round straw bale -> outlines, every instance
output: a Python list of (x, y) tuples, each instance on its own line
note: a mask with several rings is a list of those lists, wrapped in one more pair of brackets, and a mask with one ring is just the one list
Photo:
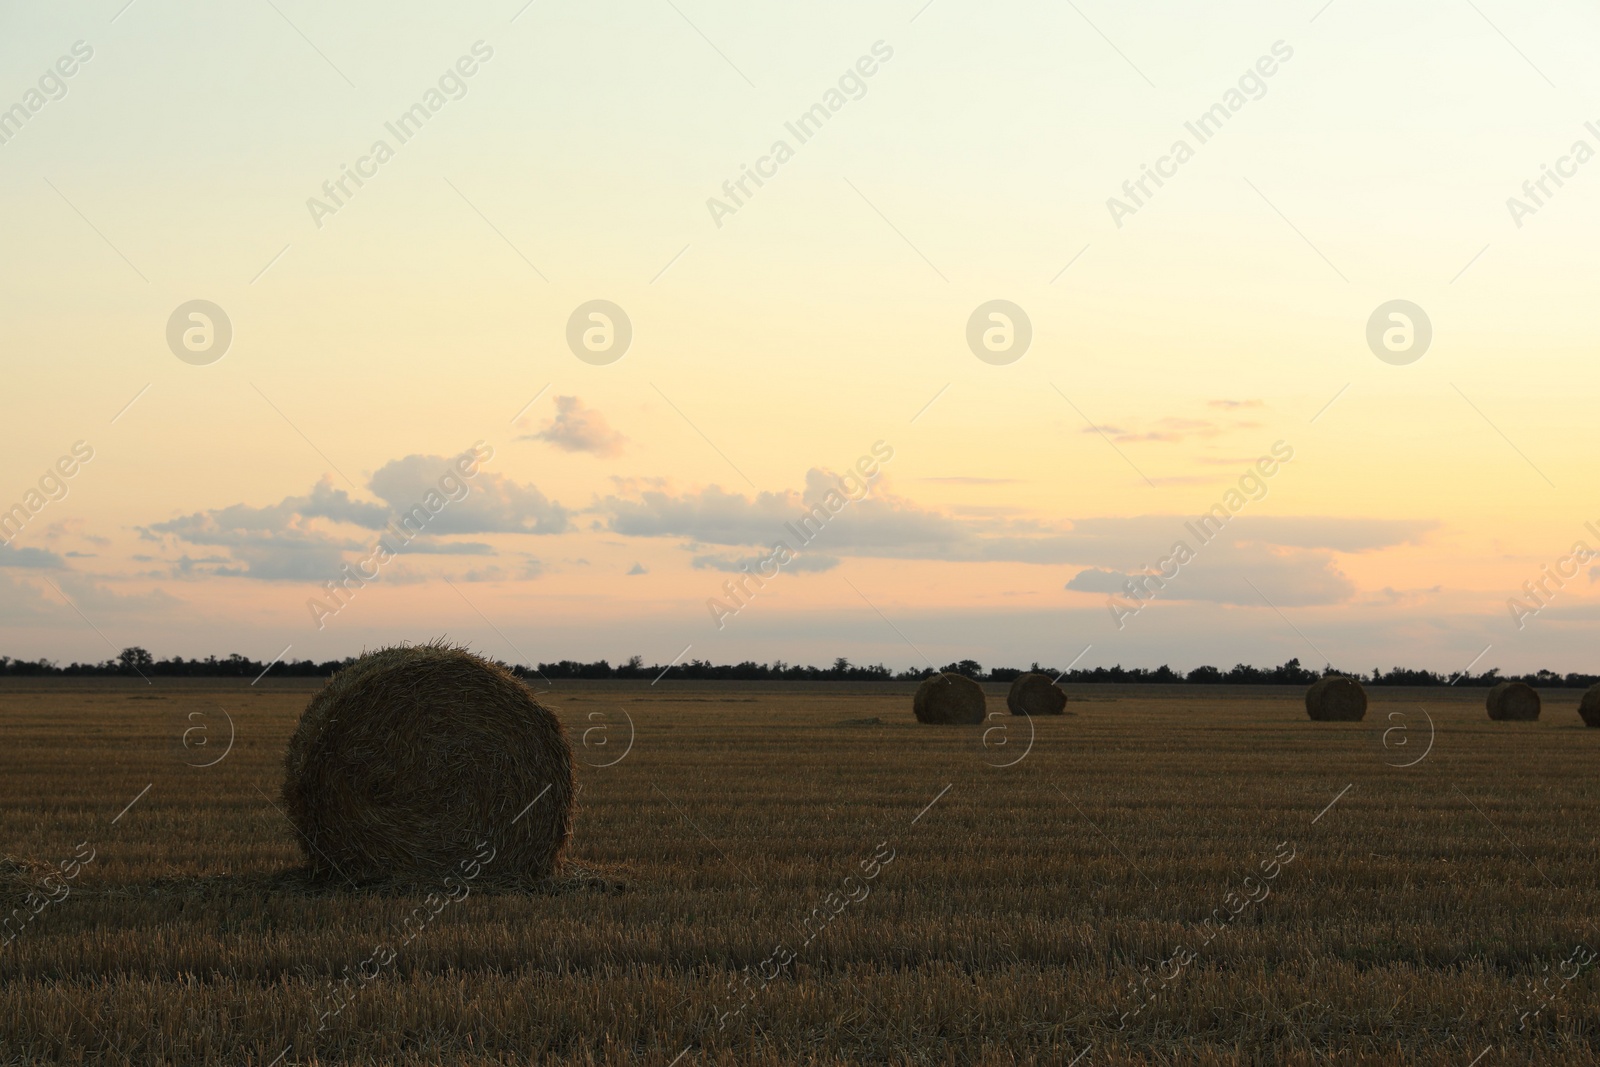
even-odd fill
[(495, 852), (476, 875), (483, 883), (523, 884), (551, 876), (569, 838), (574, 787), (572, 753), (561, 724), (510, 672), (461, 648), (430, 644), (373, 651), (338, 673), (309, 702), (289, 743), (282, 797), (313, 873), (361, 882), (434, 880), (466, 869), (462, 864), (482, 861), (479, 844), (487, 841)]
[(919, 687), (914, 698), (913, 711), (918, 722), (936, 724), (979, 724), (986, 720), (986, 703), (984, 691), (977, 682), (963, 675), (952, 673), (942, 673), (927, 678)]
[(1013, 682), (1007, 696), (1007, 704), (1012, 714), (1034, 716), (1064, 714), (1068, 698), (1062, 689), (1048, 676), (1032, 672), (1019, 675)]
[(1362, 721), (1367, 707), (1367, 697), (1361, 684), (1351, 677), (1339, 675), (1327, 675), (1311, 685), (1304, 696), (1308, 716), (1314, 721)]
[(1600, 683), (1585, 691), (1579, 706), (1579, 713), (1586, 726), (1593, 728), (1600, 728)]
[(1522, 682), (1503, 681), (1491, 688), (1485, 701), (1489, 717), (1497, 721), (1532, 721), (1538, 719), (1541, 711), (1541, 699), (1534, 689)]

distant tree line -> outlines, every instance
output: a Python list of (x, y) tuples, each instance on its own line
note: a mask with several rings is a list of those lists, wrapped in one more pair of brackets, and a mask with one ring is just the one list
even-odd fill
[[(32, 661), (0, 656), (0, 675), (21, 676), (109, 676), (113, 675), (187, 677), (255, 677), (268, 667), (268, 662), (256, 661), (235, 653), (220, 659), (215, 656), (186, 660), (181, 656), (157, 661), (145, 648), (125, 648), (117, 657), (97, 663), (71, 663), (63, 667), (48, 659)], [(317, 663), (310, 660), (276, 662), (272, 666), (273, 676), (325, 677), (355, 662), (355, 657)]]
[[(1072, 683), (1227, 685), (1306, 685), (1327, 674), (1346, 674), (1369, 686), (1459, 686), (1487, 687), (1509, 679), (1540, 687), (1586, 688), (1600, 681), (1600, 675), (1570, 673), (1563, 675), (1547, 670), (1521, 675), (1502, 675), (1498, 669), (1449, 675), (1398, 667), (1364, 673), (1325, 668), (1320, 672), (1303, 667), (1298, 659), (1265, 669), (1239, 663), (1227, 671), (1204, 665), (1182, 673), (1166, 665), (1155, 668), (1094, 667), (1062, 671), (1035, 663), (1025, 669)], [(522, 679), (654, 679), (664, 674), (676, 679), (711, 680), (836, 681), (917, 681), (936, 673), (933, 667), (895, 671), (884, 665), (857, 665), (840, 656), (828, 667), (790, 664), (781, 660), (720, 665), (704, 660), (645, 665), (638, 655), (614, 667), (606, 659), (588, 663), (567, 660), (536, 665), (502, 664)], [(225, 658), (156, 660), (147, 650), (135, 646), (104, 662), (61, 665), (46, 659), (31, 661), (0, 656), (0, 676), (256, 677), (268, 671), (269, 664), (234, 653)], [(326, 677), (356, 661), (355, 657), (319, 662), (308, 660), (270, 662), (270, 673), (273, 677)], [(938, 669), (983, 681), (1007, 683), (1026, 671), (1022, 668), (996, 667), (985, 670), (977, 661), (961, 660)]]

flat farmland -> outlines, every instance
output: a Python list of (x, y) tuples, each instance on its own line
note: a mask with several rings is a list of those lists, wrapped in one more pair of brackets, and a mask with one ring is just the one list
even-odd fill
[(0, 688), (0, 850), (14, 871), (71, 865), (63, 894), (24, 903), (15, 873), (0, 958), (0, 1063), (707, 1064), (1600, 1064), (1600, 863), (1596, 840), (1600, 731), (1582, 728), (1575, 691), (1547, 690), (1541, 722), (1491, 723), (1480, 690), (1376, 689), (1364, 723), (1310, 723), (1297, 691), (1267, 687), (1070, 687), (1072, 715), (1028, 720), (1005, 714), (1003, 687), (991, 686), (985, 727), (918, 726), (908, 684), (659, 683), (558, 683), (540, 698), (559, 711), (573, 745), (580, 788), (568, 874), (537, 892), (470, 892), (462, 898), (307, 883), (297, 836), (277, 804), (285, 744), (315, 684), (10, 680)]

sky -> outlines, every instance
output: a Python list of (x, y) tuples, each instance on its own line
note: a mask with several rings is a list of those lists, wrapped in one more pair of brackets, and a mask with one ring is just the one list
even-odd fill
[(1600, 201), (1600, 12), (1568, 1), (1527, 9), (1493, 0), (1171, 3), (819, 2), (792, 8), (695, 0), (320, 5), (282, 0), (216, 6), (115, 0), (72, 5), (0, 4), (0, 353), (0, 655), (95, 662), (137, 644), (158, 655), (339, 658), (384, 644), (447, 637), (509, 661), (689, 659), (1141, 666), (1251, 663), (1593, 672), (1600, 625), (1600, 478), (1580, 448), (1599, 378), (1592, 296)]

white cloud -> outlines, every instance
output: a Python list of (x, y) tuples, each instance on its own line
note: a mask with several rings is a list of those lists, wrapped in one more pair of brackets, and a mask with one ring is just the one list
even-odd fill
[[(465, 499), (453, 501), (430, 519), (426, 527), (428, 535), (495, 533), (558, 534), (570, 529), (570, 513), (531, 484), (525, 484), (481, 467), (475, 477), (461, 480), (471, 488)], [(440, 480), (453, 475), (456, 458), (430, 455), (412, 455), (387, 463), (371, 477), (369, 488), (396, 513), (403, 513), (421, 504), (430, 492), (444, 494)]]
[[(682, 537), (701, 544), (767, 548), (782, 540), (797, 549), (805, 541), (835, 556), (1074, 565), (1128, 573), (1156, 563), (1178, 539), (1197, 540), (1187, 527), (1191, 517), (1167, 515), (1089, 518), (1059, 525), (995, 515), (949, 514), (925, 508), (877, 485), (868, 497), (848, 503), (830, 516), (818, 504), (839, 482), (832, 473), (815, 467), (807, 473), (805, 490), (747, 496), (715, 487), (679, 494), (649, 488), (630, 497), (608, 496), (596, 505), (611, 532), (633, 537)], [(1436, 524), (1428, 521), (1319, 517), (1259, 517), (1244, 515), (1229, 520), (1216, 544), (1259, 544), (1247, 562), (1278, 574), (1285, 566), (1327, 570), (1327, 553), (1372, 551), (1418, 540)], [(1318, 549), (1325, 553), (1315, 560), (1283, 554), (1282, 549)], [(1206, 549), (1212, 556), (1243, 560), (1240, 548)], [(1329, 576), (1315, 583), (1325, 596), (1345, 579)]]
[[(1158, 587), (1155, 580), (1146, 579), (1144, 597), (1153, 592), (1158, 601), (1200, 601), (1223, 604), (1285, 607), (1347, 602), (1355, 592), (1354, 584), (1339, 570), (1333, 553), (1324, 549), (1285, 548), (1260, 541), (1239, 540), (1225, 534), (1200, 547), (1194, 538), (1187, 543), (1198, 551), (1193, 560), (1179, 569)], [(1067, 590), (1122, 595), (1125, 583), (1144, 574), (1093, 568), (1079, 572), (1066, 585)]]
[(577, 396), (556, 396), (555, 401), (557, 412), (553, 420), (540, 431), (517, 438), (520, 440), (542, 440), (570, 452), (584, 452), (603, 457), (613, 457), (621, 454), (626, 438), (609, 426), (601, 413), (585, 406)]
[[(349, 537), (336, 536), (315, 528), (310, 517), (300, 512), (295, 498), (287, 498), (278, 504), (257, 508), (242, 504), (186, 515), (141, 529), (141, 535), (151, 540), (225, 549), (236, 566), (211, 565), (196, 573), (269, 579), (319, 580), (337, 573), (344, 553), (362, 548), (362, 541)], [(192, 563), (185, 554), (182, 564), (186, 573), (194, 573)]]
[[(570, 529), (570, 512), (532, 486), (481, 467), (472, 479), (459, 476), (457, 457), (414, 454), (385, 464), (370, 479), (369, 488), (382, 503), (357, 500), (325, 477), (306, 494), (259, 507), (243, 503), (196, 512), (141, 528), (143, 537), (176, 546), (198, 546), (226, 552), (192, 559), (186, 550), (171, 563), (173, 577), (231, 576), (267, 580), (324, 580), (334, 575), (353, 553), (365, 553), (377, 541), (373, 534), (432, 498), (447, 501), (441, 509), (423, 508), (422, 533), (403, 545), (404, 554), (491, 556), (495, 550), (484, 542), (440, 540), (451, 535), (494, 533), (552, 534)], [(392, 549), (402, 549), (402, 539), (387, 535)]]
[(1065, 588), (1072, 591), (1112, 594), (1122, 591), (1125, 583), (1131, 580), (1132, 576), (1119, 571), (1095, 567), (1090, 567), (1079, 572), (1065, 584)]

